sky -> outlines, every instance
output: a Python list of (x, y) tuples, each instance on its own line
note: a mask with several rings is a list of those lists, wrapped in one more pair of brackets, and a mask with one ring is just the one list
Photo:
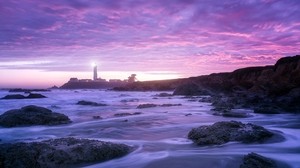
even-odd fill
[(300, 47), (300, 0), (294, 0), (141, 0), (0, 0), (0, 87), (49, 87), (53, 85), (61, 85), (73, 77), (92, 79), (92, 61), (98, 65), (98, 76), (106, 79), (127, 78), (130, 74), (135, 73), (139, 81), (189, 77), (219, 72), (228, 72), (242, 67), (274, 64), (279, 57), (298, 55)]

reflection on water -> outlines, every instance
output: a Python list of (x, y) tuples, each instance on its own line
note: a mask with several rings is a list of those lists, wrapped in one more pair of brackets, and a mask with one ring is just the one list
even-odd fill
[[(49, 97), (45, 99), (11, 100), (0, 100), (0, 114), (8, 110), (22, 107), (28, 105), (36, 105), (45, 107), (57, 112), (63, 113), (69, 116), (73, 122), (72, 124), (57, 126), (40, 126), (16, 128), (0, 128), (0, 136), (1, 142), (35, 141), (70, 136), (80, 138), (86, 138), (102, 140), (128, 144), (136, 147), (135, 151), (124, 157), (106, 162), (88, 166), (89, 168), (96, 167), (110, 168), (113, 167), (132, 167), (143, 168), (159, 167), (163, 168), (176, 167), (176, 168), (187, 167), (192, 168), (197, 167), (239, 167), (243, 156), (250, 152), (256, 152), (263, 155), (288, 164), (292, 167), (300, 167), (300, 119), (299, 115), (286, 114), (272, 115), (263, 115), (253, 114), (253, 117), (244, 119), (226, 118), (211, 115), (210, 111), (211, 107), (209, 103), (202, 103), (198, 102), (198, 98), (192, 99), (184, 99), (180, 96), (170, 97), (154, 97), (159, 92), (120, 92), (93, 90), (77, 90), (76, 92), (71, 90), (56, 90), (56, 91), (41, 93)], [(199, 147), (194, 145), (187, 137), (188, 132), (194, 127), (210, 124), (220, 121), (225, 121), (227, 120), (236, 120), (244, 122), (250, 122), (278, 132), (285, 137), (284, 141), (275, 143), (265, 144), (243, 144), (234, 142), (219, 146)], [(161, 104), (182, 104), (182, 106), (164, 107), (159, 107), (140, 109), (135, 108), (140, 104), (146, 103)], [(108, 104), (108, 106), (104, 106), (96, 107), (75, 105), (80, 100), (85, 100)], [(142, 114), (119, 117), (114, 116), (114, 114), (121, 113), (134, 113), (139, 111)], [(5, 91), (0, 91), (0, 98), (9, 93)], [(104, 119), (96, 119), (92, 116), (100, 116)]]

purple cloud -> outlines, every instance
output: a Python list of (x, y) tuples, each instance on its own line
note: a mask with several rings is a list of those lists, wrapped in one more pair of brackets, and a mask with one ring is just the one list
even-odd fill
[[(49, 71), (83, 71), (88, 70), (87, 63), (93, 60), (99, 60), (105, 70), (110, 71), (158, 71), (163, 70), (176, 72), (186, 77), (221, 71), (229, 71), (239, 67), (269, 64), (274, 63), (276, 59), (283, 56), (299, 54), (300, 40), (300, 2), (296, 0), (287, 0), (283, 1), (275, 0), (228, 0), (220, 1), (198, 0), (153, 0), (149, 1), (139, 0), (124, 0), (120, 1), (104, 0), (98, 1), (76, 0), (45, 1), (31, 0), (21, 1), (9, 0), (0, 2), (0, 62), (6, 62), (6, 64), (0, 64), (0, 69), (37, 69)], [(46, 61), (48, 64), (8, 66), (11, 62), (20, 61), (31, 61), (34, 60)]]

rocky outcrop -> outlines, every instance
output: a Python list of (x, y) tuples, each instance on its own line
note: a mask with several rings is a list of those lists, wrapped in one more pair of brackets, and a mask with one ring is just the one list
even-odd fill
[(260, 126), (255, 125), (248, 123), (249, 124), (244, 124), (240, 122), (235, 121), (231, 121), (229, 122), (218, 122), (210, 126), (201, 126), (197, 128), (193, 128), (188, 134), (188, 138), (192, 140), (198, 145), (219, 145), (232, 141), (238, 141), (244, 143), (264, 142), (266, 140), (272, 137), (273, 133)]
[(101, 162), (116, 158), (121, 157), (127, 154), (132, 151), (132, 147), (122, 144), (115, 144), (113, 143), (94, 140), (83, 139), (67, 138), (61, 138), (59, 139), (55, 139), (38, 142), (25, 143), (5, 144), (0, 144), (0, 167), (12, 168), (21, 167), (25, 168), (40, 167), (47, 167), (51, 168), (62, 167), (71, 167), (75, 165), (90, 163)]
[(42, 98), (46, 98), (47, 97), (41, 94), (37, 94), (31, 93), (25, 98), (30, 99)]
[(26, 96), (19, 94), (13, 94), (11, 95), (7, 95), (1, 98), (2, 99), (26, 99)]
[(32, 99), (43, 98), (47, 98), (47, 97), (41, 94), (30, 93), (28, 96), (26, 96), (19, 94), (7, 95), (0, 99)]
[(31, 105), (30, 106), (26, 106), (20, 109), (9, 110), (1, 115), (0, 116), (0, 126), (7, 127), (17, 127), (24, 126), (43, 125), (53, 125), (66, 124), (71, 122), (69, 118), (66, 115), (54, 112), (48, 109), (42, 107)]
[(78, 101), (77, 104), (78, 105), (95, 106), (108, 106), (106, 104), (98, 103), (90, 101), (80, 100), (82, 101)]
[[(189, 78), (183, 85), (179, 86), (175, 89), (174, 94), (179, 95), (203, 95), (204, 93), (208, 93), (213, 96), (219, 95), (223, 95), (223, 97), (230, 97), (230, 99), (234, 101), (229, 108), (237, 108), (234, 106), (245, 106), (251, 108), (256, 108), (255, 112), (262, 113), (280, 113), (285, 112), (300, 113), (300, 55), (290, 57), (280, 58), (274, 66), (254, 67), (245, 68), (236, 70), (230, 73), (221, 73)], [(227, 108), (223, 110), (229, 110)], [(273, 109), (267, 108), (272, 107)]]
[(249, 153), (248, 155), (244, 156), (243, 161), (243, 162), (240, 166), (240, 168), (276, 168), (278, 167), (274, 161), (270, 159), (263, 156), (259, 155), (255, 153)]

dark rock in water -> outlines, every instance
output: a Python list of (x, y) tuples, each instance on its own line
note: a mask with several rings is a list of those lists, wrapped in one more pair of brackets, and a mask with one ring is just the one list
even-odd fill
[(108, 106), (105, 104), (99, 103), (88, 101), (81, 100), (83, 101), (79, 101), (78, 100), (77, 105), (82, 105), (95, 106)]
[(18, 88), (16, 89), (10, 89), (9, 92), (22, 92), (26, 93), (35, 92), (48, 92), (52, 90), (44, 89), (24, 89)]
[(275, 106), (267, 105), (262, 105), (254, 108), (254, 113), (267, 114), (278, 114), (280, 113), (280, 109)]
[(277, 167), (276, 163), (272, 160), (263, 156), (257, 154), (252, 152), (252, 153), (249, 154), (245, 156), (244, 155), (243, 162), (240, 166), (240, 168), (277, 168)]
[(167, 93), (161, 93), (154, 96), (161, 97), (169, 97), (174, 95)]
[(185, 114), (185, 116), (189, 116), (193, 114), (189, 113), (187, 114)]
[(47, 97), (41, 94), (37, 94), (31, 93), (25, 98), (31, 99), (40, 98), (45, 98)]
[(102, 117), (100, 116), (93, 116), (93, 119), (102, 119)]
[(210, 95), (210, 94), (207, 90), (203, 89), (199, 86), (193, 83), (187, 83), (189, 84), (185, 84), (177, 87), (173, 93), (173, 95), (191, 95), (189, 96), (196, 95)]
[(178, 106), (182, 106), (182, 104), (163, 104), (158, 106), (165, 107)]
[(61, 139), (56, 139), (39, 142), (24, 143), (6, 144), (0, 144), (0, 167), (13, 168), (21, 167), (25, 168), (40, 167), (47, 167), (51, 168), (62, 167), (71, 167), (75, 165), (85, 164), (90, 163), (101, 162), (124, 156), (125, 155), (132, 151), (132, 147), (122, 144), (115, 144), (113, 143), (94, 140), (83, 139), (67, 138), (59, 138)]
[(179, 106), (183, 105), (181, 104), (163, 104), (159, 105), (155, 104), (140, 104), (137, 108), (141, 109), (142, 108), (146, 108), (159, 107), (157, 106), (164, 107)]
[(131, 99), (124, 99), (120, 101), (124, 103), (131, 102), (139, 102), (139, 99), (133, 98)]
[(139, 115), (143, 113), (140, 112), (137, 112), (133, 113), (117, 113), (113, 115), (117, 117), (129, 116), (134, 115)]
[(38, 125), (54, 125), (71, 123), (70, 119), (65, 115), (63, 114), (53, 112), (50, 110), (42, 107), (31, 105), (30, 106), (26, 106), (19, 109), (10, 110), (0, 115), (0, 126), (7, 127), (29, 126)]
[(26, 96), (18, 94), (8, 95), (2, 98), (3, 99), (32, 99), (41, 98), (45, 98), (47, 97), (41, 94), (37, 94), (31, 93), (27, 96)]
[(159, 105), (153, 104), (141, 104), (140, 105), (139, 104), (137, 108), (139, 108), (137, 109), (148, 108), (157, 107)]
[(197, 145), (218, 145), (226, 143), (232, 141), (238, 141), (243, 143), (247, 143), (262, 142), (272, 137), (273, 133), (260, 126), (255, 125), (248, 123), (249, 124), (244, 124), (240, 122), (235, 121), (232, 121), (228, 122), (218, 122), (210, 126), (201, 126), (197, 128), (193, 128), (188, 134), (188, 138), (193, 140)]
[(18, 94), (15, 94), (11, 95), (7, 95), (0, 99), (23, 99), (27, 98), (23, 95)]

